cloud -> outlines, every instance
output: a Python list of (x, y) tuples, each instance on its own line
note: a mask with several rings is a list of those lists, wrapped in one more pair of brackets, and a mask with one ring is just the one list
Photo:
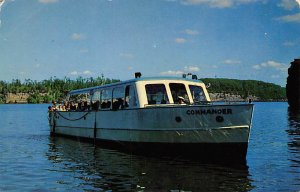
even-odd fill
[(182, 69), (184, 70), (170, 70), (163, 72), (159, 73), (162, 75), (166, 75), (175, 76), (181, 75), (185, 73), (190, 73), (197, 72), (201, 69), (199, 67), (195, 66), (186, 66)]
[(91, 71), (87, 70), (85, 72), (84, 70), (82, 74), (87, 75), (91, 75), (93, 73)]
[(259, 70), (263, 68), (272, 68), (279, 71), (283, 72), (287, 72), (286, 71), (288, 68), (288, 66), (282, 63), (280, 63), (275, 61), (269, 60), (271, 61), (264, 62), (260, 64), (254, 65), (251, 67), (254, 69)]
[(260, 64), (262, 65), (260, 66), (264, 67), (268, 67), (277, 68), (281, 66), (283, 64), (273, 61), (268, 61)]
[(291, 47), (296, 45), (298, 43), (294, 42), (289, 41), (285, 42), (282, 44), (287, 47)]
[(251, 67), (257, 70), (261, 69), (261, 66), (259, 65), (254, 65)]
[(188, 35), (198, 35), (199, 33), (197, 30), (187, 29), (183, 31), (185, 32), (184, 33)]
[(180, 2), (184, 5), (207, 5), (212, 8), (228, 8), (232, 7), (236, 5), (252, 3), (259, 1), (260, 0), (183, 0)]
[(164, 75), (169, 75), (173, 76), (177, 75), (181, 75), (185, 72), (181, 71), (174, 71), (170, 70), (168, 71), (162, 72), (159, 74)]
[(299, 2), (297, 3), (298, 2), (295, 0), (281, 0), (281, 2), (277, 5), (280, 7), (284, 8), (286, 10), (291, 10), (299, 6), (298, 3), (300, 2), (300, 1), (300, 0), (298, 0)]
[(80, 74), (76, 71), (72, 71), (71, 73), (70, 71), (70, 75), (74, 75), (75, 76)]
[(57, 0), (38, 0), (38, 2), (46, 4), (55, 3), (59, 1)]
[(70, 72), (69, 74), (74, 76), (85, 75), (86, 76), (94, 74), (90, 71), (88, 70), (86, 70), (82, 72), (74, 71)]
[(76, 33), (74, 33), (71, 35), (71, 39), (76, 40), (74, 41), (82, 40), (86, 38), (85, 35)]
[(181, 44), (186, 43), (187, 40), (183, 38), (177, 38), (176, 37), (175, 42)]
[(196, 66), (185, 66), (184, 69), (185, 72), (196, 72), (200, 70), (200, 68)]
[[(1, 9), (2, 7), (5, 2), (5, 0), (0, 0), (0, 11), (1, 13)], [(1, 24), (2, 22), (0, 18), (0, 20), (0, 26), (1, 28)]]
[(300, 13), (295, 14), (289, 15), (288, 15), (276, 18), (276, 20), (283, 22), (290, 23), (300, 23)]
[(222, 62), (225, 64), (234, 65), (239, 64), (242, 62), (238, 60), (227, 59)]

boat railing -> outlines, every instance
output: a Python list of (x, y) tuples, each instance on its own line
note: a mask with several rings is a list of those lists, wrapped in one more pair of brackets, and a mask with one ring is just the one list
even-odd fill
[(213, 102), (209, 101), (203, 101), (199, 102), (191, 103), (180, 104), (176, 104), (172, 103), (168, 104), (145, 104), (144, 106), (145, 108), (156, 107), (171, 107), (186, 106), (202, 105), (213, 105)]
[(211, 101), (194, 101), (193, 105), (213, 105), (213, 102)]

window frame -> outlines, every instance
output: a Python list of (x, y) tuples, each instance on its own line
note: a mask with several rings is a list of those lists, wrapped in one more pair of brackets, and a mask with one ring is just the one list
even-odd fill
[[(165, 84), (166, 83), (147, 83), (149, 84), (145, 84), (145, 91), (147, 99), (147, 105), (155, 105), (164, 104), (168, 104), (170, 103), (170, 99), (168, 94), (167, 87)], [(154, 99), (149, 100), (149, 94), (152, 98), (152, 96), (156, 96), (157, 98), (158, 94), (156, 94), (161, 92), (157, 92), (154, 94), (150, 93), (150, 95), (148, 92), (150, 87), (148, 86), (157, 86), (160, 85), (163, 87), (163, 91), (161, 93), (163, 94), (160, 94), (163, 98), (162, 97), (159, 103), (158, 100), (154, 100)]]

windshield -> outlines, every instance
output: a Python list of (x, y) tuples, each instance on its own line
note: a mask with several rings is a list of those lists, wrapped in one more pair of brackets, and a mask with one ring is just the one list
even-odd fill
[(149, 84), (145, 86), (146, 90), (147, 97), (148, 101), (148, 104), (165, 104), (169, 103), (169, 100), (166, 91), (165, 85), (163, 84)]
[(177, 104), (181, 103), (180, 102), (180, 99), (181, 97), (183, 101), (181, 102), (188, 103), (189, 103), (188, 95), (184, 84), (178, 83), (170, 83), (170, 88), (174, 103)]
[(194, 102), (195, 103), (202, 102), (206, 102), (207, 100), (206, 96), (205, 95), (202, 87), (201, 86), (189, 85), (190, 90), (191, 92), (192, 98)]

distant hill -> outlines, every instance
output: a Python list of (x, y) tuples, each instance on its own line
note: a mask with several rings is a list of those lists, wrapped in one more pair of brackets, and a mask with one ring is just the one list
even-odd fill
[[(205, 78), (201, 79), (208, 87), (208, 91), (213, 95), (217, 95), (220, 97), (216, 100), (226, 100), (230, 97), (241, 98), (237, 100), (243, 100), (251, 98), (251, 99), (261, 101), (285, 101), (286, 97), (285, 88), (275, 84), (271, 83), (267, 83), (262, 81), (250, 80), (224, 79), (226, 78)], [(222, 99), (222, 95), (224, 96)]]

